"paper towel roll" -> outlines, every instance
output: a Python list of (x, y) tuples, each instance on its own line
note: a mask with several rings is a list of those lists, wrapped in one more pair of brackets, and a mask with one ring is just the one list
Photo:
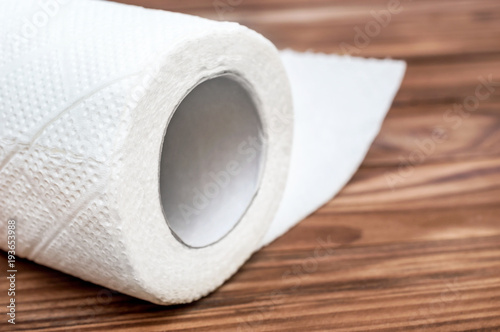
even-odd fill
[[(310, 190), (301, 185), (303, 175), (295, 174), (312, 163), (329, 172), (332, 160), (343, 154), (341, 150), (320, 161), (321, 154), (305, 152), (318, 149), (324, 153), (339, 136), (318, 133), (323, 142), (315, 142), (314, 128), (329, 131), (329, 125), (343, 119), (337, 115), (326, 115), (325, 104), (316, 106), (316, 117), (325, 114), (326, 124), (298, 124), (293, 135), (292, 96), (285, 68), (275, 47), (258, 33), (234, 23), (217, 22), (186, 15), (98, 1), (9, 1), (0, 3), (1, 62), (0, 111), (0, 234), (5, 238), (9, 218), (17, 222), (17, 255), (110, 288), (160, 304), (191, 302), (215, 289), (234, 273), (256, 249), (278, 236), (333, 195), (355, 170), (377, 131), (404, 72), (404, 64), (391, 62), (354, 64), (365, 77), (374, 68), (384, 70), (386, 84), (377, 87), (379, 99), (366, 96), (373, 114), (355, 123), (369, 134), (360, 134), (334, 179), (299, 211), (295, 210), (297, 190)], [(293, 52), (282, 55), (285, 64), (314, 73), (309, 56), (296, 59)], [(306, 75), (292, 81), (297, 116), (307, 116), (309, 106), (302, 106), (297, 84), (310, 82)], [(306, 93), (318, 101), (325, 92), (317, 86)], [(321, 68), (338, 68), (338, 59), (328, 58)], [(291, 157), (293, 160), (290, 181), (286, 182)], [(6, 241), (0, 241), (0, 247), (6, 251)], [(343, 121), (350, 129), (348, 115)], [(292, 135), (296, 141), (292, 152)], [(286, 188), (285, 199), (279, 204)]]

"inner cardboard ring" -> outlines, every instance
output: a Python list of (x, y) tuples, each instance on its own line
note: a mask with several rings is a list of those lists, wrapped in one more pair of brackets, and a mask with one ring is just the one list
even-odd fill
[(209, 79), (199, 84), (186, 95), (175, 111), (167, 127), (162, 149), (160, 169), (160, 194), (165, 218), (172, 232), (178, 240), (189, 247), (198, 248), (207, 246), (217, 242), (230, 232), (246, 212), (258, 190), (265, 149), (262, 125), (256, 103), (242, 80), (230, 74)]

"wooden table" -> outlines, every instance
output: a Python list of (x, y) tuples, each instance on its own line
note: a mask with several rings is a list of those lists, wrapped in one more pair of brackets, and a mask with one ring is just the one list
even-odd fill
[[(200, 15), (205, 17), (238, 21), (262, 33), (281, 48), (341, 53), (347, 44), (356, 46), (354, 56), (404, 58), (408, 63), (407, 75), (382, 129), (359, 171), (339, 195), (284, 236), (254, 255), (235, 276), (213, 294), (195, 303), (170, 307), (161, 307), (114, 292), (27, 261), (21, 261), (18, 276), (18, 329), (104, 331), (124, 329), (136, 331), (237, 330), (243, 331), (314, 330), (363, 331), (433, 331), (500, 330), (500, 5), (498, 0), (424, 0), (402, 1), (402, 10), (391, 16), (390, 22), (371, 38), (368, 45), (354, 43), (355, 27), (364, 29), (373, 18), (371, 12), (387, 9), (388, 0), (199, 0), (192, 1), (128, 0), (124, 2)], [(477, 86), (489, 78), (498, 83), (488, 91)], [(7, 285), (3, 268), (0, 289), (5, 290)], [(2, 251), (1, 260), (4, 267), (5, 255)]]

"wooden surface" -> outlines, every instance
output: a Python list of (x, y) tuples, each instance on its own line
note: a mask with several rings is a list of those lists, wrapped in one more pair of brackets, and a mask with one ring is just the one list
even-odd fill
[[(500, 83), (500, 3), (496, 0), (403, 0), (403, 11), (390, 17), (392, 21), (355, 54), (362, 56), (403, 58), (408, 61), (407, 76), (380, 133), (361, 168), (341, 194), (274, 243), (254, 255), (233, 278), (213, 294), (195, 303), (171, 307), (161, 307), (114, 292), (27, 261), (21, 261), (17, 280), (18, 296), (17, 329), (103, 331), (125, 329), (135, 331), (214, 331), (229, 330), (252, 331), (294, 330), (383, 331), (500, 331), (500, 85), (472, 111), (450, 117), (449, 109), (474, 97), (481, 76)], [(341, 52), (340, 43), (354, 44), (355, 26), (363, 28), (371, 20), (370, 11), (386, 9), (387, 0), (198, 0), (190, 1), (128, 0), (126, 2), (195, 14), (211, 18), (238, 21), (262, 33), (280, 47), (327, 52)], [(0, 284), (3, 293), (8, 288), (3, 267)], [(2, 251), (2, 267), (6, 259)]]

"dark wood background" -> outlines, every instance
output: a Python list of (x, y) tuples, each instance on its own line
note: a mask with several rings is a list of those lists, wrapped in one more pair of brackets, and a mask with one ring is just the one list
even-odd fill
[[(407, 75), (380, 133), (359, 171), (339, 195), (284, 236), (254, 255), (232, 279), (210, 296), (192, 304), (169, 307), (161, 307), (114, 292), (27, 261), (21, 261), (18, 276), (18, 329), (104, 331), (124, 329), (136, 331), (219, 331), (223, 330), (256, 331), (294, 330), (383, 331), (500, 331), (500, 85), (475, 108), (461, 113), (450, 113), (453, 107), (474, 100), (480, 77), (500, 83), (500, 4), (498, 0), (402, 0), (403, 11), (391, 16), (391, 22), (354, 55), (369, 57), (405, 59), (408, 63)], [(363, 29), (372, 18), (370, 12), (387, 9), (388, 0), (170, 0), (124, 0), (124, 2), (240, 22), (260, 32), (281, 48), (341, 53), (340, 43), (354, 44), (355, 26)], [(3, 293), (8, 287), (2, 267), (0, 287)], [(6, 259), (2, 251), (2, 266)]]

